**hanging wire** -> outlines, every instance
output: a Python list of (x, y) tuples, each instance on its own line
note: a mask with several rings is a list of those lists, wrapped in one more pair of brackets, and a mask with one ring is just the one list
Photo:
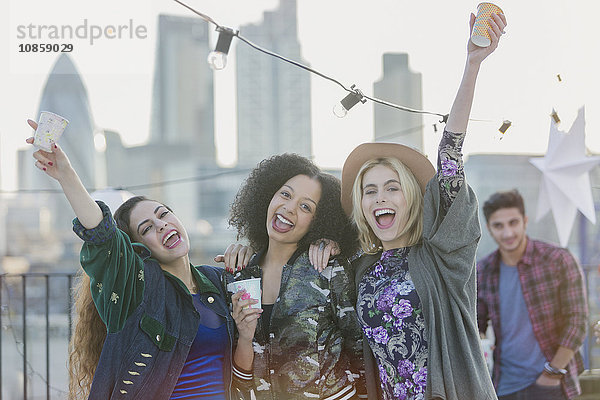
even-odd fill
[[(110, 187), (110, 189), (117, 190), (122, 190), (133, 191), (143, 189), (166, 186), (180, 183), (204, 181), (227, 175), (246, 174), (250, 172), (250, 168), (238, 168), (230, 170), (218, 172), (213, 174), (169, 180), (144, 184)], [(19, 189), (17, 190), (0, 190), (0, 194), (13, 194), (22, 193), (26, 194), (33, 193), (46, 193), (55, 194), (64, 193), (63, 189)], [(85, 188), (90, 193), (99, 190), (107, 189), (106, 187), (104, 188)]]
[[(317, 75), (338, 85), (348, 92), (354, 93), (359, 89), (351, 89), (347, 87), (339, 81), (314, 69), (300, 63), (287, 58), (269, 50), (263, 48), (257, 45), (240, 35), (238, 30), (232, 35), (251, 47), (259, 51), (288, 63)], [(404, 111), (413, 113), (433, 115), (441, 117), (440, 122), (446, 123), (449, 115), (415, 109), (399, 105), (383, 100), (365, 95), (361, 93), (363, 97), (376, 103)], [(217, 26), (217, 30), (225, 28), (218, 24), (210, 17), (193, 9), (193, 8), (185, 4), (178, 0), (173, 0), (182, 5), (201, 17), (203, 19), (208, 22), (215, 24)]]
[(399, 131), (389, 134), (381, 136), (375, 138), (375, 142), (382, 141), (380, 140), (385, 140), (401, 136), (416, 132), (422, 129), (426, 126), (425, 124), (421, 124), (421, 125)]

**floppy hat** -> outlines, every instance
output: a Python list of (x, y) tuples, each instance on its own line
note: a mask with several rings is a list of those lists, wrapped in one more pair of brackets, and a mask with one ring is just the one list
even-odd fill
[(407, 146), (396, 143), (364, 143), (356, 147), (347, 157), (342, 170), (341, 199), (342, 206), (346, 214), (351, 216), (352, 208), (352, 190), (354, 182), (359, 171), (363, 164), (370, 160), (388, 157), (395, 158), (402, 162), (414, 175), (423, 193), (429, 180), (435, 175), (436, 170), (428, 159), (420, 152)]

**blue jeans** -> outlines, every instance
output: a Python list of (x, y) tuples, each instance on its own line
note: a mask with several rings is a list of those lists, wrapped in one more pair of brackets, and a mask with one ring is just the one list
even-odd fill
[(504, 396), (499, 396), (497, 400), (567, 400), (567, 399), (562, 390), (562, 385), (554, 386), (543, 386), (533, 383), (533, 384), (517, 392)]

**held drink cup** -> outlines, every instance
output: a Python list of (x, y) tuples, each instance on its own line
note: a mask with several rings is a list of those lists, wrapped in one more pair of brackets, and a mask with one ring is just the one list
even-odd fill
[(39, 148), (48, 152), (51, 152), (51, 145), (57, 142), (60, 137), (63, 133), (69, 121), (63, 117), (48, 111), (42, 111), (38, 120), (38, 127), (34, 136), (34, 145)]
[(504, 14), (501, 8), (494, 4), (487, 2), (485, 2), (478, 4), (476, 17), (471, 35), (471, 41), (478, 46), (483, 47), (488, 47), (491, 43), (491, 39), (487, 29), (491, 27), (490, 26), (488, 21), (492, 13), (499, 14)]
[(252, 308), (261, 308), (261, 291), (260, 286), (261, 278), (253, 278), (251, 279), (242, 280), (230, 283), (227, 286), (227, 290), (232, 293), (236, 293), (241, 290), (245, 290), (250, 296), (250, 298), (258, 301), (259, 302), (250, 306)]

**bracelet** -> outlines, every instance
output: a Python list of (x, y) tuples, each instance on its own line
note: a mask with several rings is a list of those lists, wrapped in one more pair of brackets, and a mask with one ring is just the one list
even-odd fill
[(567, 374), (567, 370), (566, 369), (556, 368), (550, 365), (550, 362), (546, 362), (544, 365), (544, 371), (545, 371), (551, 375), (555, 376), (559, 376), (561, 377), (566, 375)]

